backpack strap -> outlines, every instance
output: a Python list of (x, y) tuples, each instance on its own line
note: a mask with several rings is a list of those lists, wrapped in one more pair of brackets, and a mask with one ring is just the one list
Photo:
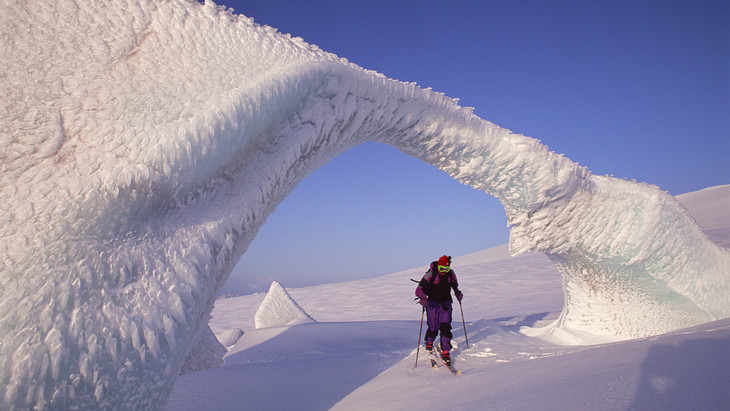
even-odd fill
[(433, 271), (433, 270), (435, 266), (437, 270), (437, 261), (433, 261), (430, 266), (429, 271), (431, 274), (429, 278), (428, 277), (428, 281), (430, 284), (434, 284), (436, 276), (438, 275), (438, 273)]
[[(433, 268), (438, 266), (438, 265), (437, 261), (433, 261), (431, 264), (429, 271), (431, 272), (431, 276), (427, 279), (430, 284), (434, 284), (435, 282), (436, 277), (438, 276), (438, 272), (433, 272)], [(456, 283), (453, 270), (450, 269), (446, 276), (447, 282), (447, 283), (451, 285)]]

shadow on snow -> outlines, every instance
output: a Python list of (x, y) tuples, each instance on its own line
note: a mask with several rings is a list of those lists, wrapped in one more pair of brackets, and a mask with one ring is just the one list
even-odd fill
[[(414, 350), (418, 323), (402, 321), (379, 321), (375, 322), (315, 322), (286, 327), (247, 331), (234, 349), (229, 352), (222, 367), (200, 371), (179, 378), (168, 404), (168, 409), (182, 410), (207, 408), (224, 410), (253, 409), (278, 409), (317, 410), (328, 409), (352, 392), (409, 355)], [(177, 399), (176, 392), (186, 392), (184, 404)], [(269, 338), (256, 335), (268, 333), (275, 336)], [(191, 401), (192, 397), (201, 401)]]

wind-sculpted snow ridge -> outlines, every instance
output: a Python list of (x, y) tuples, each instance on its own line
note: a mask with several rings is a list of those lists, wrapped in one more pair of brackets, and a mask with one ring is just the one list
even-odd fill
[(314, 321), (293, 299), (279, 283), (274, 281), (271, 285), (269, 291), (257, 310), (254, 316), (255, 329), (292, 325)]
[(0, 24), (3, 41), (0, 157), (0, 409), (158, 409), (162, 407), (185, 360), (206, 329), (214, 298), (266, 218), (303, 178), (327, 161), (355, 145), (368, 141), (384, 142), (445, 171), (458, 180), (499, 198), (512, 226), (510, 245), (512, 253), (539, 251), (549, 255), (564, 276), (566, 305), (554, 330), (625, 338), (638, 337), (729, 316), (728, 275), (730, 252), (708, 240), (685, 210), (670, 196), (653, 186), (591, 175), (584, 167), (550, 151), (536, 140), (513, 133), (481, 119), (443, 95), (364, 70), (318, 48), (213, 5), (187, 1), (40, 2), (5, 2)]

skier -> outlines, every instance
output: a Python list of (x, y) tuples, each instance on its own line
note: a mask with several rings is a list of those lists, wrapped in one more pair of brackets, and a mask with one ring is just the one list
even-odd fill
[(452, 305), (451, 288), (459, 302), (463, 299), (463, 293), (459, 290), (457, 280), (454, 272), (450, 267), (451, 257), (444, 255), (431, 263), (430, 268), (420, 281), (415, 291), (415, 295), (419, 298), (419, 303), (427, 310), (427, 321), (428, 329), (425, 335), (426, 350), (432, 353), (434, 340), (440, 331), (440, 342), (442, 359), (447, 365), (451, 365), (450, 356), (452, 334), (451, 330), (452, 312)]

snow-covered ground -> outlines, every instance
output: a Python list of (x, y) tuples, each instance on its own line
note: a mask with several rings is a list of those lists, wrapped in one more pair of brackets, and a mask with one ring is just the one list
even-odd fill
[[(409, 280), (419, 278), (427, 266), (376, 278), (287, 290), (292, 299), (317, 322), (255, 329), (254, 317), (266, 294), (258, 294), (217, 300), (210, 326), (219, 339), (232, 343), (242, 329), (245, 334), (230, 348), (222, 367), (189, 373), (179, 377), (168, 403), (168, 410), (294, 409), (299, 410), (346, 409), (589, 409), (728, 409), (730, 405), (730, 318), (653, 337), (608, 344), (584, 346), (562, 346), (524, 335), (524, 327), (543, 327), (559, 316), (564, 302), (560, 276), (548, 259), (537, 253), (510, 258), (505, 245), (454, 259), (453, 265), (465, 295), (463, 307), (469, 346), (467, 349), (460, 313), (455, 311), (455, 364), (464, 371), (462, 376), (453, 376), (444, 369), (431, 369), (423, 350), (419, 354), (418, 368), (414, 367), (421, 309), (412, 300), (415, 284)], [(705, 189), (678, 197), (713, 241), (726, 247), (730, 242), (730, 185)]]

